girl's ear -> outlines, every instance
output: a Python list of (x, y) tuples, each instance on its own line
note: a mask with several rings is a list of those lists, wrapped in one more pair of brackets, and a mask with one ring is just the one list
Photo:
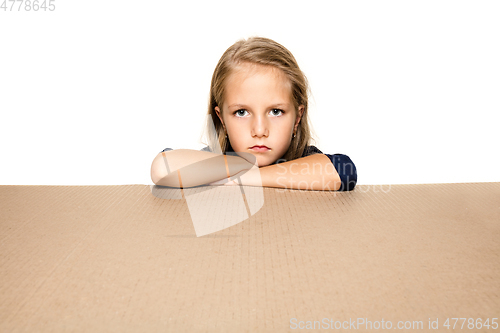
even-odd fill
[(303, 113), (305, 109), (304, 105), (300, 105), (298, 108), (298, 110), (296, 118), (294, 128), (296, 132), (298, 125), (299, 124), (302, 117)]
[(225, 127), (222, 116), (220, 109), (217, 105), (215, 108), (216, 113), (220, 120), (222, 125), (223, 125), (225, 131)]

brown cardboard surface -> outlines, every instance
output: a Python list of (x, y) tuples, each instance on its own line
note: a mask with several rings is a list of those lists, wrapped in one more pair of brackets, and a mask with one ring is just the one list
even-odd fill
[[(500, 183), (461, 183), (455, 184), (387, 185), (382, 186), (358, 185), (353, 192), (318, 192), (264, 188), (264, 202), (262, 208), (248, 219), (223, 230), (200, 237), (196, 236), (185, 199), (164, 199), (156, 197), (147, 185), (101, 186), (0, 186), (0, 332), (227, 332), (302, 331), (296, 325), (320, 322), (325, 331), (381, 331), (362, 326), (336, 330), (333, 323), (355, 321), (360, 317), (375, 324), (390, 321), (394, 331), (398, 321), (421, 321), (424, 328), (415, 331), (428, 331), (429, 321), (439, 320), (437, 331), (485, 331), (465, 328), (446, 329), (443, 325), (447, 318), (491, 318), (500, 318)], [(331, 327), (325, 329), (325, 317)]]

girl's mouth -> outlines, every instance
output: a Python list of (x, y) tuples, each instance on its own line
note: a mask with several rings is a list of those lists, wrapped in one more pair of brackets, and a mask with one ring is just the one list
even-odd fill
[(266, 146), (256, 146), (258, 145), (251, 147), (250, 149), (256, 152), (265, 152), (271, 149)]

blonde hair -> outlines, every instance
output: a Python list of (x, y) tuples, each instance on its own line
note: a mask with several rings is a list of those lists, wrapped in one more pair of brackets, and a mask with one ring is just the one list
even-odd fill
[[(274, 67), (281, 70), (291, 83), (292, 97), (296, 114), (300, 105), (304, 105), (304, 110), (296, 132), (296, 137), (292, 139), (290, 146), (282, 158), (287, 161), (302, 157), (303, 152), (312, 140), (310, 123), (308, 115), (308, 98), (309, 88), (307, 78), (300, 69), (292, 53), (280, 44), (270, 39), (261, 37), (252, 37), (247, 40), (243, 39), (238, 41), (227, 49), (220, 59), (214, 71), (211, 82), (207, 122), (207, 132), (215, 132), (216, 135), (208, 136), (208, 145), (211, 151), (219, 151), (217, 143), (219, 143), (223, 154), (231, 149), (229, 140), (226, 136), (223, 126), (215, 110), (217, 106), (222, 110), (224, 98), (225, 85), (228, 78), (240, 63), (249, 63)], [(209, 120), (213, 122), (213, 127)]]

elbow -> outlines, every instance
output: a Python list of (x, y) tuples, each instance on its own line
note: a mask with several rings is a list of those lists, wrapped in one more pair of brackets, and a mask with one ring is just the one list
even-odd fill
[(352, 167), (351, 168), (352, 171), (343, 175), (342, 180), (341, 191), (353, 191), (357, 183), (357, 171), (355, 165), (351, 161), (350, 163)]
[(356, 166), (348, 156), (343, 154), (334, 154), (332, 160), (332, 161), (339, 175), (341, 182), (340, 189), (339, 187), (338, 191), (353, 191), (357, 183), (357, 173)]
[(153, 165), (152, 164), (151, 171), (151, 178), (152, 182), (156, 185), (160, 185), (158, 184), (159, 180), (163, 177), (158, 176), (158, 175), (157, 171)]
[(165, 177), (167, 175), (164, 164), (163, 166), (162, 164), (161, 153), (155, 157), (155, 158), (152, 163), (150, 173), (151, 178), (152, 182), (156, 185), (161, 185), (159, 184), (161, 180), (161, 179)]
[(156, 175), (157, 174), (152, 171), (151, 174), (151, 178), (152, 182), (156, 185), (160, 185), (158, 183), (161, 178)]
[(357, 177), (358, 176), (354, 175), (350, 177), (347, 177), (346, 182), (345, 189), (342, 190), (346, 191), (350, 191), (354, 190), (355, 187), (357, 182)]
[(163, 156), (164, 153), (159, 153), (153, 161), (151, 167), (150, 174), (152, 182), (156, 185), (162, 186), (173, 187), (177, 188), (181, 187), (180, 180), (178, 177), (178, 172), (170, 171), (166, 161)]

